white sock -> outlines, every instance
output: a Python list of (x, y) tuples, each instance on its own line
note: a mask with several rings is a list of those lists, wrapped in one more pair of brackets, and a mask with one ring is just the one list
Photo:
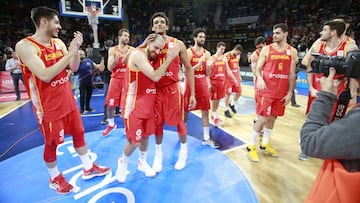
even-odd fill
[(233, 100), (231, 100), (230, 104), (232, 107), (235, 103), (235, 101)]
[(119, 160), (120, 161), (121, 158), (122, 161), (122, 162), (126, 164), (127, 162), (128, 164), (128, 158), (130, 158), (123, 153), (122, 156)]
[(115, 125), (114, 120), (114, 118), (108, 118), (108, 125), (112, 127)]
[(225, 109), (225, 111), (229, 111), (230, 110), (229, 106), (226, 106)]
[(53, 179), (59, 175), (60, 175), (60, 173), (56, 165), (54, 168), (48, 168), (48, 171), (50, 175), (51, 179)]
[(216, 110), (215, 112), (212, 112), (212, 115), (214, 119), (218, 117), (217, 114)]
[(186, 142), (184, 143), (180, 143), (180, 153), (187, 153), (187, 143)]
[(162, 152), (161, 144), (155, 144), (155, 155), (159, 155), (163, 153)]
[(82, 162), (84, 169), (87, 170), (91, 169), (93, 166), (92, 160), (91, 162), (89, 155), (88, 157), (88, 153), (87, 153), (83, 155), (79, 155), (80, 158)]
[(264, 127), (264, 131), (262, 141), (261, 145), (262, 144), (268, 144), (269, 142), (272, 131), (272, 129), (269, 129)]
[(203, 127), (203, 136), (204, 140), (209, 140), (210, 138), (209, 127)]
[(146, 153), (146, 151), (140, 151), (139, 149), (139, 160), (142, 162), (146, 162), (147, 151)]
[(255, 145), (256, 140), (258, 133), (256, 131), (252, 130), (251, 137), (249, 142), (248, 145)]

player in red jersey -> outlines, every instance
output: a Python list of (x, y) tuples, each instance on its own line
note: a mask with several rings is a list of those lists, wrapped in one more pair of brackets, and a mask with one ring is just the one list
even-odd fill
[(115, 108), (120, 106), (121, 98), (123, 94), (123, 89), (125, 81), (127, 65), (126, 64), (129, 53), (135, 48), (128, 45), (130, 34), (128, 29), (123, 28), (118, 31), (118, 38), (119, 44), (110, 48), (108, 51), (108, 69), (112, 72), (108, 92), (106, 99), (108, 123), (106, 129), (102, 132), (102, 136), (105, 137), (109, 135), (112, 130), (116, 129), (116, 125), (114, 121), (114, 116)]
[[(318, 53), (323, 55), (332, 56), (338, 56), (345, 57), (349, 51), (356, 50), (358, 49), (357, 46), (350, 42), (347, 38), (343, 38), (342, 35), (345, 29), (345, 24), (340, 21), (329, 21), (324, 24), (323, 29), (320, 34), (321, 36), (321, 42), (312, 47), (311, 53)], [(308, 102), (306, 113), (308, 113), (312, 102), (316, 97), (317, 92), (321, 91), (320, 80), (323, 74), (316, 74), (310, 73), (312, 77), (310, 82), (312, 87), (309, 91), (310, 92)], [(339, 86), (339, 91), (338, 89), (339, 94), (345, 89), (346, 85), (345, 83)], [(313, 58), (311, 56), (309, 63), (310, 65)], [(311, 70), (311, 66), (309, 65), (307, 70)], [(336, 106), (334, 106), (334, 111), (336, 111)], [(356, 90), (358, 88), (354, 87), (356, 88), (351, 88)], [(356, 92), (355, 90), (351, 92)]]
[(180, 55), (174, 58), (168, 69), (164, 74), (164, 75), (156, 84), (157, 91), (155, 107), (155, 116), (156, 128), (155, 132), (156, 140), (156, 145), (155, 158), (153, 163), (153, 167), (157, 173), (162, 170), (162, 151), (161, 146), (163, 138), (163, 129), (165, 122), (169, 125), (173, 126), (177, 126), (177, 129), (180, 141), (180, 146), (179, 157), (175, 165), (175, 170), (181, 170), (186, 166), (187, 152), (187, 144), (186, 140), (187, 132), (186, 126), (184, 122), (184, 98), (180, 91), (180, 59), (184, 66), (186, 74), (190, 85), (190, 92), (189, 109), (195, 108), (196, 104), (194, 86), (194, 73), (188, 58), (186, 48), (183, 42), (166, 34), (169, 24), (168, 18), (163, 12), (158, 12), (153, 14), (150, 20), (152, 31), (161, 35), (165, 41), (165, 47), (161, 51), (154, 61), (154, 69), (160, 66), (166, 58), (166, 54), (167, 50), (177, 44), (180, 46)]
[(211, 113), (211, 117), (213, 121), (215, 126), (218, 126), (221, 120), (217, 115), (217, 110), (219, 106), (220, 100), (225, 97), (226, 79), (227, 77), (235, 83), (233, 84), (237, 84), (238, 82), (236, 78), (229, 67), (227, 59), (224, 55), (226, 44), (223, 42), (218, 42), (216, 47), (217, 51), (211, 58), (209, 61), (210, 65), (210, 68), (208, 68), (209, 73), (208, 74), (210, 78), (210, 85), (211, 101), (212, 103), (211, 108), (212, 112)]
[(155, 132), (155, 120), (154, 122), (156, 89), (155, 82), (159, 81), (163, 74), (170, 67), (171, 61), (179, 54), (180, 47), (177, 45), (167, 51), (166, 60), (155, 71), (150, 61), (154, 59), (160, 52), (166, 43), (160, 35), (155, 35), (144, 49), (138, 49), (132, 52), (129, 57), (128, 62), (127, 80), (125, 86), (125, 103), (122, 110), (126, 126), (127, 143), (123, 151), (122, 157), (118, 161), (118, 168), (116, 174), (117, 180), (121, 183), (125, 182), (127, 173), (128, 158), (139, 145), (140, 153), (138, 163), (138, 170), (143, 172), (148, 177), (154, 177), (157, 173), (147, 164), (146, 157), (148, 145), (148, 137)]
[[(316, 77), (311, 71), (311, 62), (313, 58), (311, 54), (318, 51), (321, 43), (325, 40), (321, 37), (314, 42), (309, 50), (301, 61), (302, 65), (307, 66), (307, 74), (308, 90), (309, 92), (306, 113), (307, 114), (309, 110), (313, 100), (317, 97), (317, 93), (319, 92), (320, 88), (319, 81), (321, 76)], [(353, 50), (358, 49), (355, 41), (346, 35), (347, 30), (351, 24), (352, 18), (346, 15), (336, 15), (333, 20), (343, 22), (345, 23), (345, 29), (340, 37), (341, 41), (346, 42), (347, 46), (346, 44), (347, 49)], [(351, 78), (350, 79), (350, 90), (352, 95), (357, 95), (358, 83)], [(353, 97), (349, 103), (349, 109), (355, 105), (356, 105), (356, 97)], [(300, 160), (306, 160), (309, 158), (305, 154), (301, 153), (298, 156)], [(354, 46), (356, 48), (350, 48)]]
[(270, 146), (270, 138), (273, 127), (277, 117), (284, 115), (286, 105), (291, 101), (291, 97), (295, 86), (295, 71), (297, 59), (297, 50), (289, 45), (286, 40), (288, 35), (288, 26), (282, 22), (273, 26), (273, 43), (262, 48), (257, 64), (256, 70), (256, 74), (258, 93), (258, 98), (256, 104), (256, 112), (259, 116), (259, 120), (254, 125), (250, 141), (247, 148), (250, 161), (259, 161), (255, 145), (257, 135), (261, 132), (261, 126), (264, 126), (264, 131), (262, 140), (260, 145), (260, 149), (272, 156), (278, 157), (278, 152)]
[[(204, 48), (206, 36), (206, 31), (202, 28), (198, 28), (193, 31), (194, 46), (187, 49), (187, 53), (194, 72), (195, 83), (196, 107), (190, 110), (201, 110), (201, 115), (203, 130), (203, 139), (202, 144), (210, 146), (214, 148), (219, 148), (219, 145), (215, 141), (210, 138), (209, 121), (210, 97), (209, 89), (208, 84), (209, 83), (207, 73), (207, 64), (206, 64), (210, 57), (210, 52)], [(185, 97), (185, 122), (187, 121), (189, 110), (187, 105), (189, 100), (190, 92), (190, 87), (188, 83), (187, 84), (185, 94), (184, 99)]]
[[(252, 52), (252, 53), (250, 56), (251, 69), (253, 74), (254, 90), (255, 90), (254, 93), (255, 103), (257, 100), (257, 96), (256, 79), (256, 67), (259, 56), (261, 51), (264, 46), (266, 46), (265, 38), (261, 36), (259, 37), (258, 37), (254, 40), (254, 44), (256, 48), (256, 50)], [(258, 119), (259, 117), (258, 114), (254, 120), (254, 124)]]
[(83, 41), (83, 35), (79, 31), (74, 32), (74, 37), (71, 42), (68, 51), (63, 41), (58, 38), (58, 34), (61, 28), (58, 11), (43, 6), (31, 9), (31, 18), (35, 25), (36, 31), (34, 35), (24, 38), (16, 44), (16, 51), (21, 61), (22, 70), (26, 89), (32, 102), (34, 111), (45, 141), (44, 148), (44, 160), (47, 166), (50, 177), (50, 188), (54, 189), (60, 194), (65, 194), (73, 191), (73, 186), (66, 181), (64, 177), (59, 171), (57, 167), (56, 154), (58, 144), (63, 143), (65, 134), (71, 134), (73, 138), (73, 143), (76, 151), (79, 155), (83, 165), (83, 179), (90, 179), (96, 176), (102, 176), (110, 173), (110, 168), (97, 166), (90, 160), (84, 137), (84, 127), (76, 104), (73, 95), (65, 68), (69, 67), (72, 71), (76, 72), (80, 62), (78, 51)]
[[(240, 44), (236, 44), (233, 50), (228, 52), (224, 54), (227, 59), (229, 68), (230, 68), (233, 74), (237, 80), (237, 82), (235, 82), (230, 78), (227, 76), (226, 80), (225, 93), (225, 111), (224, 113), (226, 117), (231, 118), (230, 110), (230, 108), (233, 113), (237, 113), (235, 106), (236, 101), (238, 100), (241, 95), (242, 90), (241, 87), (241, 81), (242, 81), (240, 73), (240, 66), (239, 66), (241, 54), (243, 52), (243, 48)], [(230, 97), (231, 93), (235, 93), (235, 94), (234, 98), (230, 101)]]

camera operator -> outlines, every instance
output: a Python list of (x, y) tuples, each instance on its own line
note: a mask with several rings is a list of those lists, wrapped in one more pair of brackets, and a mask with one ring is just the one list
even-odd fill
[[(309, 194), (305, 202), (344, 202), (351, 203), (360, 202), (360, 195), (359, 191), (360, 181), (360, 128), (358, 127), (360, 118), (360, 107), (359, 105), (352, 109), (343, 119), (337, 120), (329, 124), (330, 119), (333, 107), (337, 99), (338, 89), (339, 85), (342, 85), (343, 81), (333, 80), (336, 73), (335, 68), (330, 68), (329, 76), (321, 78), (321, 84), (322, 88), (318, 95), (317, 99), (313, 103), (311, 107), (306, 120), (301, 130), (301, 146), (303, 153), (312, 157), (324, 159), (324, 162), (321, 168)], [(360, 79), (355, 79), (356, 83), (360, 82)]]

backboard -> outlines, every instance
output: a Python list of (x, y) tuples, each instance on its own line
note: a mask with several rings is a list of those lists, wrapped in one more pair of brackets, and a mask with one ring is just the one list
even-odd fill
[(123, 18), (123, 13), (122, 4), (121, 0), (60, 0), (59, 5), (60, 15), (62, 16), (77, 17), (82, 17), (86, 18), (89, 14), (89, 12), (96, 12), (99, 18), (99, 19), (112, 20), (122, 20)]

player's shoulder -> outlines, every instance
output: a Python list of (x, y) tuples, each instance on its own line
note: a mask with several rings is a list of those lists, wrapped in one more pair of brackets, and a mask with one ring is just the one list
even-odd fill
[(20, 40), (16, 43), (15, 47), (15, 51), (18, 52), (22, 51), (23, 49), (26, 52), (28, 52), (32, 50), (36, 50), (37, 49), (35, 44), (31, 42), (28, 38), (24, 38)]

